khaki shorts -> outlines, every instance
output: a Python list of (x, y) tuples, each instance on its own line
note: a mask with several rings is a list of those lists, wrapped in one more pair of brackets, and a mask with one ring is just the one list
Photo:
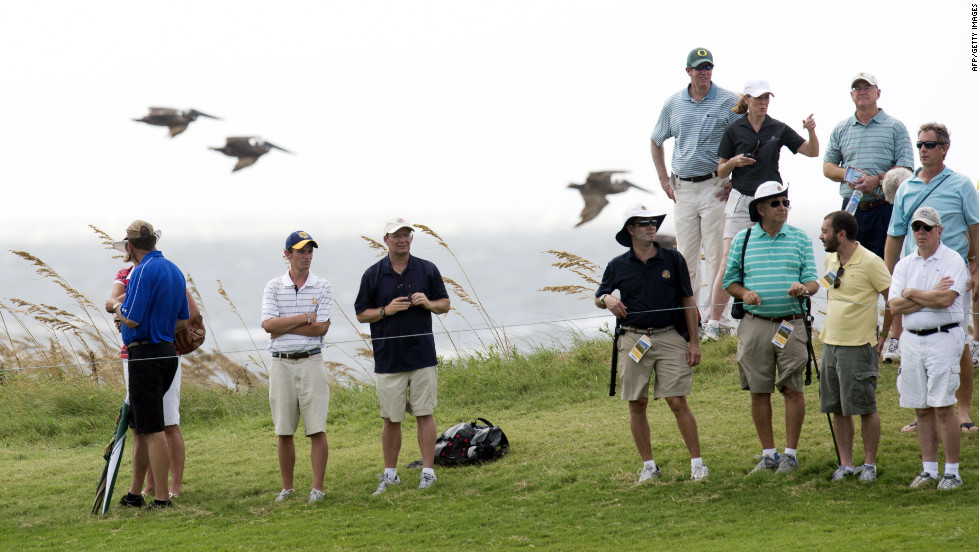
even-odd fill
[(629, 356), (630, 351), (643, 334), (627, 331), (618, 339), (618, 369), (622, 377), (621, 400), (632, 401), (648, 397), (648, 390), (651, 378), (655, 373), (654, 386), (654, 399), (689, 395), (691, 391), (693, 370), (686, 362), (686, 351), (688, 344), (675, 330), (651, 336), (651, 346), (637, 364)]
[(785, 386), (797, 392), (803, 391), (803, 376), (807, 360), (806, 332), (803, 319), (791, 321), (794, 329), (784, 348), (779, 348), (771, 342), (780, 324), (755, 317), (747, 312), (737, 329), (738, 340), (737, 355), (741, 389), (756, 393), (772, 393), (776, 390), (782, 391)]
[(269, 397), (273, 421), (276, 434), (284, 436), (295, 434), (301, 415), (303, 420), (305, 433), (308, 436), (325, 432), (329, 403), (329, 379), (322, 355), (318, 354), (307, 358), (294, 360), (278, 358), (273, 358), (269, 375)]
[(899, 403), (901, 407), (918, 409), (946, 407), (957, 404), (955, 394), (960, 384), (960, 362), (965, 336), (962, 328), (957, 327), (947, 332), (940, 332), (925, 336), (918, 336), (903, 330), (900, 340), (901, 362), (896, 382), (899, 393)]
[(876, 412), (876, 391), (878, 375), (878, 355), (871, 343), (859, 346), (838, 346), (826, 344), (823, 346), (820, 373), (820, 411), (824, 413), (833, 413), (845, 416), (867, 415)]
[(381, 417), (397, 423), (404, 421), (406, 413), (416, 416), (423, 416), (432, 415), (437, 404), (438, 375), (436, 365), (411, 371), (394, 373), (376, 374), (376, 390), (380, 405), (380, 411)]

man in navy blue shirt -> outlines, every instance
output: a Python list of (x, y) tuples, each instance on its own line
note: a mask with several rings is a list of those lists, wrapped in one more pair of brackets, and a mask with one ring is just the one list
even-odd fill
[(427, 488), (435, 482), (434, 459), (437, 431), (433, 414), (436, 405), (437, 391), (436, 353), (432, 329), (431, 313), (440, 314), (448, 312), (450, 301), (440, 273), (433, 263), (410, 255), (414, 228), (404, 219), (396, 218), (386, 223), (384, 239), (389, 254), (365, 271), (355, 303), (355, 311), (358, 322), (370, 323), (375, 364), (376, 388), (383, 420), (382, 442), (385, 470), (374, 494), (381, 494), (392, 484), (400, 483), (396, 469), (402, 438), (401, 425), (406, 413), (416, 416), (418, 437), (423, 465), (419, 488)]
[[(185, 279), (179, 268), (167, 259), (156, 248), (156, 238), (152, 224), (137, 219), (127, 227), (125, 249), (138, 263), (131, 272), (125, 300), (114, 305), (112, 310), (117, 313), (122, 324), (122, 338), (128, 349), (129, 391), (134, 421), (134, 437), (148, 452), (148, 463), (155, 482), (155, 499), (150, 508), (172, 506), (168, 494), (169, 448), (164, 432), (163, 396), (169, 388), (177, 371), (178, 361), (174, 340), (175, 332), (183, 330), (189, 316)], [(134, 465), (134, 476), (140, 481), (145, 475), (146, 465)]]
[[(631, 249), (609, 262), (596, 294), (596, 307), (608, 309), (616, 316), (621, 333), (617, 339), (619, 366), (622, 377), (621, 399), (629, 402), (631, 432), (644, 465), (639, 474), (640, 483), (661, 476), (653, 457), (647, 413), (649, 386), (653, 378), (654, 399), (664, 398), (674, 415), (682, 437), (691, 456), (691, 480), (700, 480), (708, 477), (708, 469), (701, 457), (696, 421), (686, 401), (692, 385), (693, 367), (699, 364), (701, 355), (697, 337), (697, 313), (686, 262), (683, 256), (675, 250), (660, 247), (655, 240), (656, 234), (666, 215), (655, 213), (642, 205), (637, 205), (626, 211), (622, 228), (616, 235), (616, 242)], [(619, 298), (612, 294), (614, 290), (619, 290)]]

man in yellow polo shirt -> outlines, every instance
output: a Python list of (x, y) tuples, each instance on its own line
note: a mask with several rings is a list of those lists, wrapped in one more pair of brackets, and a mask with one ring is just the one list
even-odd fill
[[(877, 299), (879, 294), (887, 301), (891, 277), (883, 260), (855, 240), (858, 228), (856, 217), (844, 211), (836, 211), (826, 216), (822, 223), (820, 238), (828, 254), (825, 259), (825, 275), (821, 282), (828, 290), (827, 314), (821, 336), (824, 345), (820, 369), (820, 411), (833, 414), (833, 427), (841, 463), (832, 476), (832, 481), (840, 481), (856, 473), (861, 481), (874, 481), (876, 477), (876, 457), (880, 433), (880, 423), (875, 396), (878, 372), (878, 356), (893, 317), (890, 311), (885, 311), (882, 331), (877, 331)], [(864, 455), (864, 464), (855, 470), (852, 457), (855, 430), (852, 416), (860, 416)]]

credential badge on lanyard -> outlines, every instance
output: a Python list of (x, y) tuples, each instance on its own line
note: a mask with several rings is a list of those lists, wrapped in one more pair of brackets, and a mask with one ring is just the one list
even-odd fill
[(643, 335), (636, 343), (629, 353), (629, 356), (634, 362), (639, 363), (641, 359), (651, 346), (651, 342), (649, 336)]

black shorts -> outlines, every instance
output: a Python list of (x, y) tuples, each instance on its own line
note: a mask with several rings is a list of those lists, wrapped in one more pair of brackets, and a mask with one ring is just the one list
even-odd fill
[(140, 345), (128, 349), (129, 390), (130, 404), (133, 414), (133, 427), (136, 434), (156, 433), (164, 431), (164, 420), (163, 397), (173, 382), (179, 363), (174, 343), (166, 343)]

